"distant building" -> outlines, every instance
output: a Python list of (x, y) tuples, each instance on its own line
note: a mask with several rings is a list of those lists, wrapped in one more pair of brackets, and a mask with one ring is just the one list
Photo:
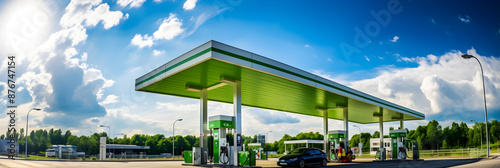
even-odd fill
[[(2, 140), (4, 139), (0, 140), (0, 154), (2, 154), (9, 155), (7, 154), (11, 151), (8, 151), (12, 148), (10, 147), (12, 143), (10, 143), (10, 139), (8, 140)], [(16, 142), (14, 143), (15, 147), (15, 153), (19, 153), (19, 144)]]
[(111, 157), (117, 157), (124, 158), (129, 157), (133, 158), (135, 157), (142, 158), (142, 155), (146, 155), (146, 151), (150, 149), (150, 146), (140, 146), (134, 145), (114, 144), (106, 144), (106, 153), (111, 155)]
[[(370, 155), (375, 155), (378, 150), (379, 152), (380, 144), (380, 138), (370, 138)], [(392, 151), (391, 144), (392, 146), (391, 138), (383, 138), (383, 146), (386, 150), (387, 152)]]
[(76, 157), (77, 155), (77, 146), (73, 145), (51, 145), (46, 151), (46, 156), (54, 156), (60, 158), (69, 158)]

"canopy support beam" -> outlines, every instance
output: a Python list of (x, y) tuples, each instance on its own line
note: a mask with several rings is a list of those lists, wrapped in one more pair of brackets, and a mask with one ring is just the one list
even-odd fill
[(324, 141), (323, 145), (324, 147), (323, 149), (326, 154), (329, 162), (330, 160), (330, 154), (329, 149), (328, 132), (328, 110), (324, 109), (323, 112), (323, 123), (324, 137)]
[(208, 147), (207, 132), (208, 134), (207, 125), (207, 90), (208, 89), (204, 88), (200, 90), (200, 146), (202, 149), (202, 164), (206, 164), (206, 159), (204, 153), (208, 151)]
[[(381, 152), (384, 147), (383, 132), (383, 108), (380, 107), (379, 110), (379, 124), (380, 140), (380, 145), (379, 149)], [(380, 160), (382, 160), (382, 154), (379, 156), (381, 157)]]
[(345, 137), (346, 141), (345, 139), (346, 143), (345, 141), (346, 148), (350, 145), (348, 144), (349, 140), (349, 135), (348, 120), (348, 108), (346, 107), (344, 108), (343, 109), (343, 113), (344, 129), (346, 134)]
[(403, 130), (404, 128), (404, 121), (402, 120), (400, 120), (400, 129)]
[(237, 80), (233, 82), (233, 102), (235, 121), (236, 128), (233, 135), (234, 150), (233, 154), (234, 166), (238, 166), (238, 154), (241, 150), (238, 146), (238, 135), (241, 135), (241, 87), (241, 81)]

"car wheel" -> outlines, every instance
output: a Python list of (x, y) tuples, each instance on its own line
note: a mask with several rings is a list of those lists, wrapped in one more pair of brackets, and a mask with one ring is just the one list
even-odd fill
[(299, 162), (299, 166), (300, 168), (304, 168), (305, 166), (305, 161), (304, 160), (300, 160)]
[(321, 166), (324, 167), (328, 166), (327, 165), (327, 160), (325, 159), (323, 159)]

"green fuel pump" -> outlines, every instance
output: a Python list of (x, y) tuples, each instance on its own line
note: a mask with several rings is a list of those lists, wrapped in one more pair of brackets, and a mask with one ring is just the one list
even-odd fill
[(218, 116), (213, 116), (209, 117), (209, 129), (213, 129), (213, 156), (214, 164), (232, 164), (234, 159), (235, 158), (231, 158), (231, 154), (233, 151), (229, 144), (227, 142), (226, 137), (226, 133), (231, 130), (234, 129), (234, 117), (232, 116), (216, 115)]
[(392, 158), (393, 160), (397, 159), (401, 159), (403, 160), (407, 158), (407, 149), (406, 145), (407, 141), (407, 130), (390, 130), (390, 135), (392, 143)]
[(346, 131), (342, 130), (332, 130), (334, 131), (329, 131), (328, 137), (330, 144), (331, 154), (331, 158), (333, 161), (340, 162), (350, 162), (355, 159), (355, 156), (348, 146), (348, 142), (346, 142)]

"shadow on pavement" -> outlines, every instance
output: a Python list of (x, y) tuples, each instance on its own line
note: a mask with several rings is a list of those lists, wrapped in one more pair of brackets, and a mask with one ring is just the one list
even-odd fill
[(436, 160), (414, 161), (399, 161), (377, 162), (357, 163), (345, 165), (337, 165), (327, 166), (330, 167), (344, 167), (365, 168), (381, 167), (386, 168), (422, 168), (437, 167), (435, 168), (442, 167), (449, 167), (467, 164), (473, 163), (478, 161), (482, 159), (444, 159), (442, 160)]

